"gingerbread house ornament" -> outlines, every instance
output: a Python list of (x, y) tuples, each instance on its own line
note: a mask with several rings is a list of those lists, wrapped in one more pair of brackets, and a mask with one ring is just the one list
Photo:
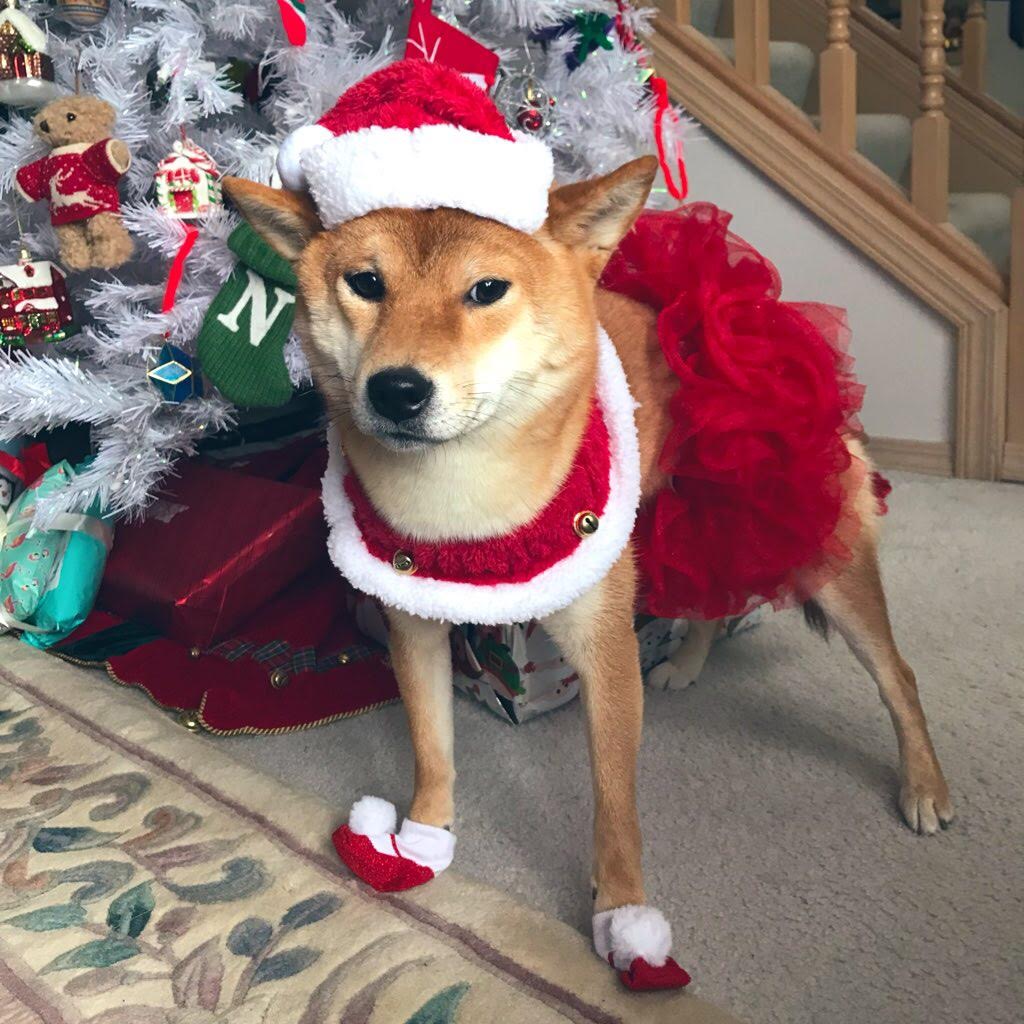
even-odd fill
[(0, 267), (0, 343), (18, 347), (43, 342), (59, 342), (75, 332), (73, 313), (63, 272), (53, 262), (31, 259), (25, 250), (16, 264)]
[(40, 106), (59, 96), (62, 91), (55, 81), (54, 64), (46, 51), (47, 35), (26, 15), (17, 8), (17, 0), (5, 0), (0, 15), (0, 103), (15, 106)]
[(220, 174), (211, 156), (190, 139), (184, 138), (174, 143), (171, 154), (160, 161), (155, 172), (156, 195), (157, 201), (169, 214), (182, 219), (195, 219), (222, 205)]

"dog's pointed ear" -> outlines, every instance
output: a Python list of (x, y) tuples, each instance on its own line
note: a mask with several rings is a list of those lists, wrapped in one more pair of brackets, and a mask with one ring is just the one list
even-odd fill
[(307, 194), (283, 189), (276, 189), (241, 178), (227, 176), (222, 179), (223, 190), (249, 224), (273, 250), (288, 261), (295, 261), (315, 234), (323, 230), (316, 208)]
[(649, 194), (658, 166), (657, 158), (648, 156), (631, 161), (605, 176), (556, 188), (549, 196), (549, 212), (545, 230), (554, 238), (576, 249), (589, 250), (595, 260), (595, 274), (600, 271), (641, 212)]

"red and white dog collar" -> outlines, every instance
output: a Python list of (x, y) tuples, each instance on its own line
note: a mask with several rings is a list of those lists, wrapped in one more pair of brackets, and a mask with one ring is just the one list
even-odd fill
[(539, 619), (569, 605), (603, 578), (630, 541), (640, 496), (639, 450), (634, 417), (635, 407), (620, 360), (607, 334), (599, 328), (599, 362), (596, 401), (580, 448), (563, 487), (534, 519), (506, 536), (467, 541), (454, 539), (438, 544), (419, 543), (395, 532), (373, 507), (345, 459), (335, 430), (329, 433), (329, 463), (323, 483), (324, 506), (330, 529), (329, 551), (336, 566), (353, 586), (391, 606), (425, 618), (490, 625)]

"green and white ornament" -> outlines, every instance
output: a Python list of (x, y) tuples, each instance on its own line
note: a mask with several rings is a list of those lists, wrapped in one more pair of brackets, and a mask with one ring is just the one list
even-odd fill
[(240, 261), (208, 309), (197, 340), (197, 353), (206, 376), (229, 401), (243, 408), (274, 407), (286, 403), (294, 392), (283, 355), (294, 319), (296, 278), (290, 264), (271, 250), (245, 222), (232, 232), (227, 244)]

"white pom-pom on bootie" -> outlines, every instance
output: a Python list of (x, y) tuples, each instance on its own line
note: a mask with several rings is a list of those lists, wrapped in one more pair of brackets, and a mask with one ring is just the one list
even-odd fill
[(610, 963), (619, 974), (623, 984), (632, 989), (641, 990), (682, 988), (689, 984), (691, 979), (688, 973), (669, 956), (672, 944), (671, 926), (657, 908), (640, 905), (627, 905), (594, 914), (592, 921), (594, 947), (599, 956)]
[(352, 806), (348, 823), (335, 831), (332, 841), (343, 862), (361, 879), (379, 891), (400, 891), (424, 884), (449, 866), (453, 858), (456, 838), (449, 830), (406, 819), (396, 834), (397, 815), (394, 805), (378, 797), (364, 796)]

